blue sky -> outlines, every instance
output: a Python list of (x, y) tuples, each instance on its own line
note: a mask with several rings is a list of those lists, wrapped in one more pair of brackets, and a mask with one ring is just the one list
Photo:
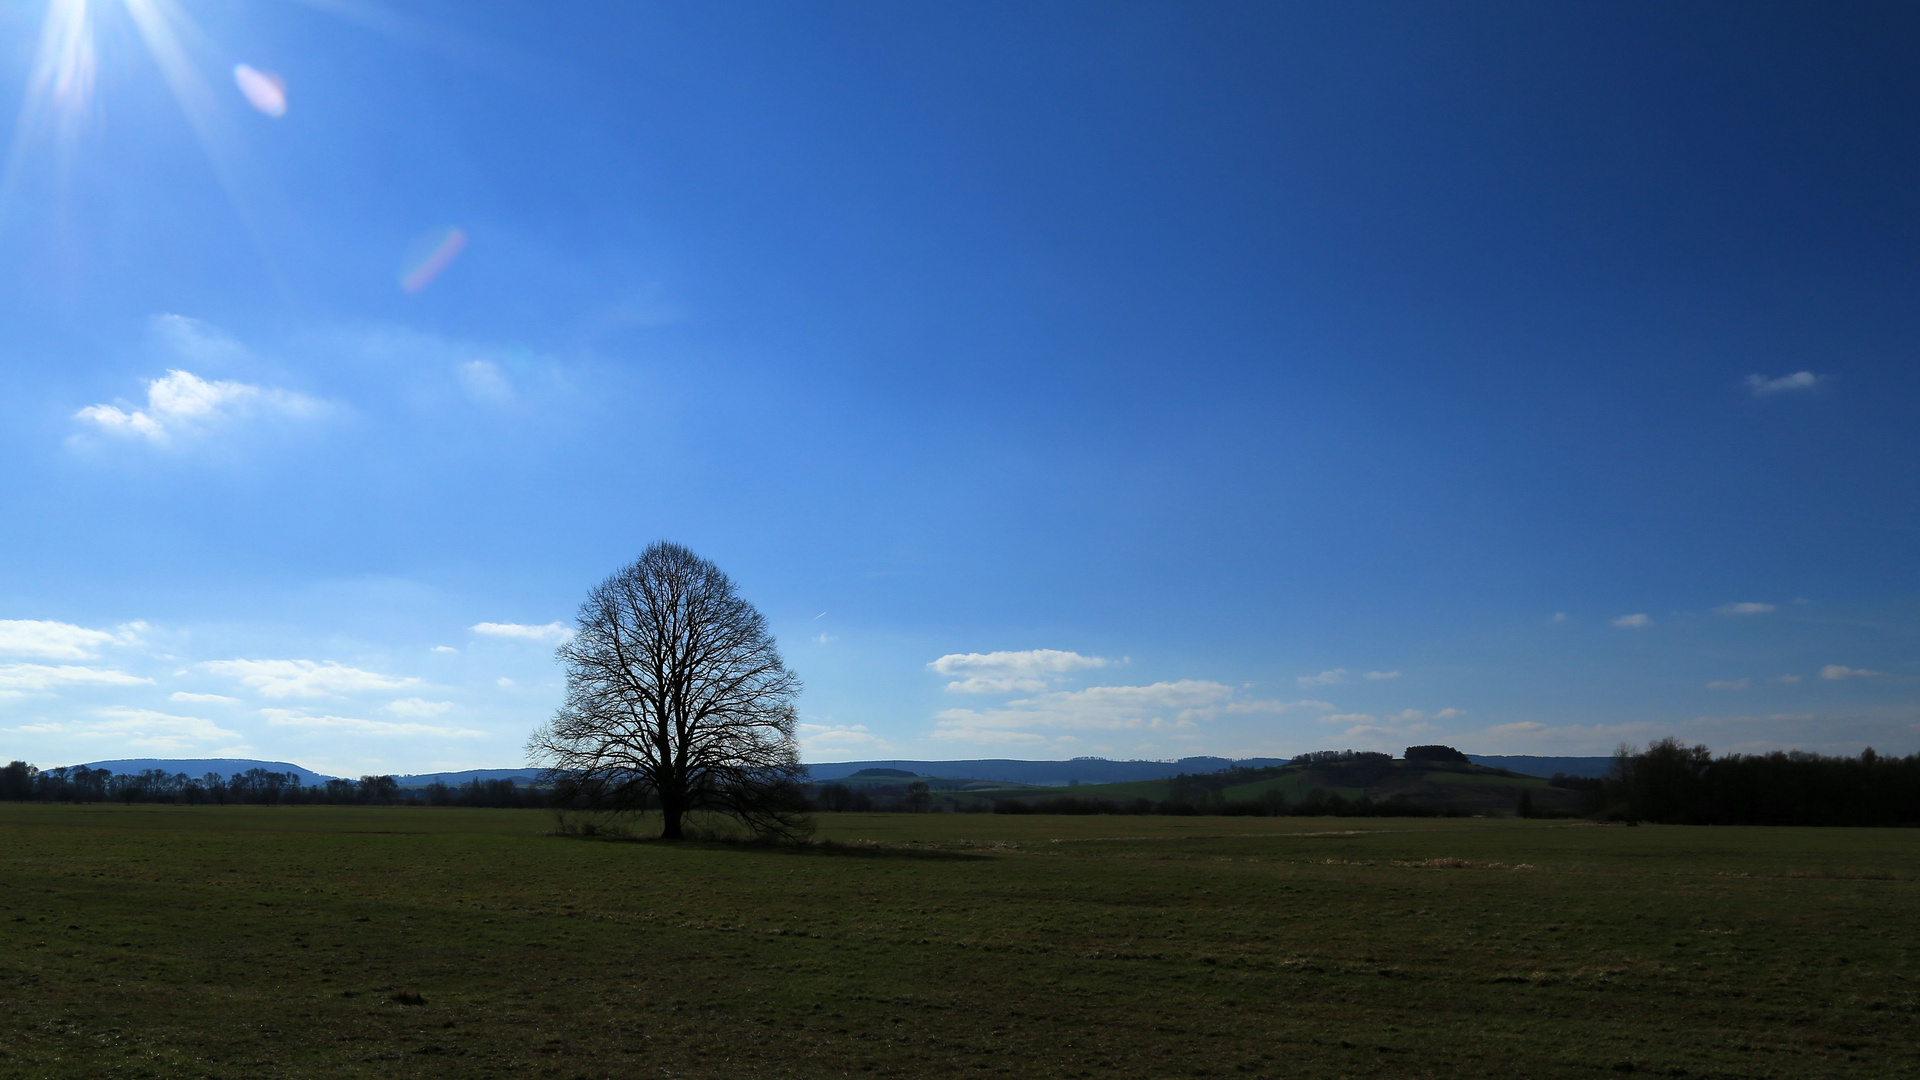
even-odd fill
[(1598, 753), (1671, 733), (1723, 749), (1920, 750), (1920, 319), (1919, 17), (1900, 4), (564, 4), (64, 0), (0, 5), (0, 116), (12, 118), (0, 199), (0, 754), (48, 765), (126, 756), (255, 756), (342, 774), (519, 765), (525, 736), (559, 701), (552, 648), (588, 587), (660, 538), (716, 560), (767, 615), (799, 675), (806, 758), (1262, 755), (1446, 741), (1476, 753)]

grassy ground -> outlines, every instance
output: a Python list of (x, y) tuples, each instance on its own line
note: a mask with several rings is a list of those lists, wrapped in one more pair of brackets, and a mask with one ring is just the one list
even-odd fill
[(0, 1077), (967, 1076), (1608, 1076), (1631, 1071), (1687, 1076), (1878, 1077), (1912, 1073), (1920, 1056), (1920, 831), (1623, 828), (1529, 821), (824, 815), (820, 835), (850, 844), (802, 851), (557, 839), (536, 811), (0, 806)]

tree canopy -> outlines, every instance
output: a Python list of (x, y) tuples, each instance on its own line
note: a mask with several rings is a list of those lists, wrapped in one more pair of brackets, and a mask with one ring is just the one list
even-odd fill
[(619, 810), (660, 809), (664, 838), (681, 838), (687, 813), (703, 809), (730, 815), (760, 834), (795, 835), (811, 830), (799, 784), (804, 775), (794, 735), (799, 680), (784, 664), (764, 618), (716, 565), (677, 543), (659, 542), (592, 590), (578, 612), (575, 634), (556, 650), (568, 678), (565, 702), (550, 722), (534, 732), (527, 747), (534, 760), (547, 767), (557, 790), (581, 805)]

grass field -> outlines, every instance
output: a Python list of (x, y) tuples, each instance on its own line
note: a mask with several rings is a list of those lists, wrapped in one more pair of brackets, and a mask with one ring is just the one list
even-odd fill
[(559, 839), (542, 812), (456, 809), (83, 807), (0, 804), (0, 1077), (955, 1076), (1593, 1077), (1633, 1071), (1675, 1076), (1880, 1077), (1915, 1073), (1920, 1057), (1920, 831), (1626, 827), (1510, 820), (823, 815), (820, 836), (843, 843), (798, 850)]

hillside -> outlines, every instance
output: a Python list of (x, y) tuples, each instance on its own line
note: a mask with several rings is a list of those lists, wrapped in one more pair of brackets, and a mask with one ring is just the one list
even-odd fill
[(1579, 801), (1577, 793), (1552, 787), (1542, 778), (1469, 763), (1371, 759), (1367, 760), (1294, 764), (1117, 784), (1079, 785), (1059, 794), (1124, 802), (1139, 799), (1200, 804), (1210, 802), (1257, 802), (1277, 795), (1293, 805), (1308, 801), (1315, 791), (1353, 801), (1365, 797), (1376, 803), (1400, 798), (1417, 806), (1434, 809), (1456, 808), (1468, 812), (1512, 812), (1522, 791), (1529, 792), (1534, 806), (1541, 811), (1575, 810)]
[(1467, 755), (1473, 763), (1532, 776), (1549, 777), (1559, 774), (1590, 779), (1604, 777), (1612, 766), (1614, 760), (1611, 756), (1599, 757), (1564, 757), (1521, 755)]
[(477, 780), (482, 781), (510, 780), (521, 786), (533, 784), (539, 779), (542, 770), (524, 767), (516, 769), (478, 769), (421, 774), (398, 775), (394, 778), (401, 788), (426, 787), (435, 783), (441, 783), (455, 787)]
[(889, 769), (910, 772), (923, 778), (944, 777), (963, 777), (979, 781), (996, 781), (1022, 785), (1063, 786), (1075, 782), (1083, 784), (1105, 784), (1168, 778), (1184, 773), (1208, 773), (1239, 767), (1277, 766), (1285, 763), (1285, 759), (1271, 758), (1233, 759), (1205, 756), (1169, 761), (1117, 761), (1100, 758), (1080, 758), (1062, 761), (1003, 759), (978, 759), (927, 761), (899, 759), (808, 764), (807, 769), (812, 782), (842, 781), (864, 770)]
[(116, 774), (136, 774), (156, 769), (170, 775), (181, 774), (197, 779), (209, 773), (217, 773), (226, 778), (258, 768), (271, 772), (295, 774), (304, 786), (323, 785), (330, 777), (291, 763), (244, 759), (118, 759), (87, 763), (84, 768), (105, 769)]

